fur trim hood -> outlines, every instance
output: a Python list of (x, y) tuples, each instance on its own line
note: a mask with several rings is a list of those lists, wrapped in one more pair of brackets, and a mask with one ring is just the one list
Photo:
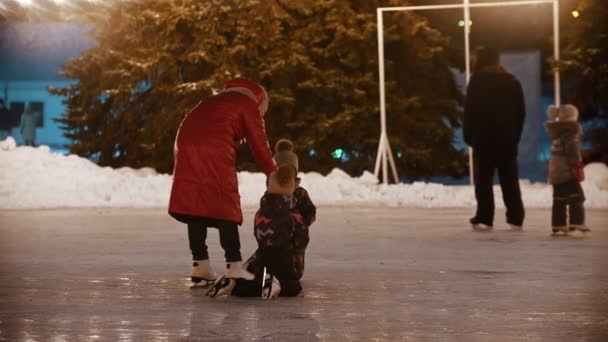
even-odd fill
[(229, 91), (233, 91), (238, 92), (250, 98), (256, 102), (258, 106), (258, 110), (263, 117), (268, 109), (269, 100), (268, 95), (264, 87), (252, 81), (245, 79), (241, 78), (237, 78), (229, 81), (225, 84), (223, 92)]

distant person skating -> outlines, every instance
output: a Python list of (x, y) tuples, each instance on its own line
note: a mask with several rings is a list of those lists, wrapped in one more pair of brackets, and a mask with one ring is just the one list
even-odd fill
[(0, 99), (0, 140), (3, 140), (10, 136), (10, 132), (12, 128), (11, 123), (10, 113), (8, 109), (6, 107), (4, 103), (4, 100)]
[(20, 123), (20, 133), (26, 146), (35, 146), (36, 134), (36, 125), (38, 118), (38, 114), (34, 112), (32, 106), (28, 104), (24, 113), (22, 113)]
[(517, 230), (522, 229), (525, 214), (520, 191), (517, 160), (518, 146), (523, 129), (525, 114), (525, 107), (522, 89), (519, 81), (499, 64), (499, 55), (497, 51), (489, 48), (482, 48), (478, 50), (475, 70), (468, 85), (465, 104), (463, 130), (465, 142), (473, 148), (475, 197), (477, 202), (476, 215), (469, 220), (474, 229), (487, 230), (492, 229), (495, 209), (493, 190), (493, 178), (497, 169), (506, 209), (506, 220), (512, 229)]
[(551, 151), (551, 158), (549, 162), (549, 181), (553, 186), (552, 227), (553, 234), (566, 234), (570, 231), (575, 230), (586, 232), (591, 231), (585, 224), (585, 212), (583, 204), (585, 200), (585, 195), (580, 183), (584, 178), (583, 164), (580, 152), (580, 137), (582, 133), (582, 127), (577, 121), (579, 113), (576, 107), (572, 105), (563, 105), (558, 107), (550, 106), (547, 112), (549, 119), (545, 124), (546, 129), (552, 140)]
[(189, 244), (193, 259), (191, 279), (194, 283), (215, 281), (216, 276), (210, 265), (206, 242), (207, 227), (219, 228), (220, 243), (225, 252), (227, 267), (226, 277), (252, 279), (253, 275), (242, 268), (238, 227), (243, 221), (238, 184), (236, 165), (237, 150), (242, 140), (246, 138), (260, 167), (266, 175), (270, 175), (276, 168), (269, 146), (265, 131), (264, 115), (268, 107), (268, 97), (264, 87), (245, 79), (235, 79), (227, 83), (224, 90), (218, 94), (205, 98), (190, 111), (181, 123), (175, 140), (173, 183), (170, 197), (169, 212), (176, 220), (187, 224)]

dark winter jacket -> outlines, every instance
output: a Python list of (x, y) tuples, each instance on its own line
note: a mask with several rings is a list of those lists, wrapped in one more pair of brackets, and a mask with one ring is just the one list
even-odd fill
[(175, 162), (169, 208), (169, 212), (175, 217), (186, 215), (217, 219), (241, 224), (243, 220), (239, 195), (236, 165), (236, 156), (240, 141), (246, 138), (258, 163), (267, 176), (276, 169), (267, 140), (263, 118), (258, 109), (258, 104), (252, 99), (238, 92), (221, 92), (200, 102), (183, 120), (177, 134), (174, 152)]
[(278, 247), (293, 250), (293, 243), (296, 230), (302, 230), (303, 221), (301, 215), (293, 210), (293, 197), (266, 193), (260, 200), (260, 207), (255, 216), (254, 227), (254, 235), (260, 248), (267, 247)]
[(516, 155), (523, 128), (525, 117), (525, 104), (522, 89), (519, 81), (500, 67), (490, 67), (474, 73), (469, 82), (465, 104), (463, 130), (465, 142), (477, 152), (483, 154), (487, 153), (509, 155)]
[(551, 184), (562, 184), (576, 180), (575, 166), (582, 161), (580, 150), (580, 137), (582, 133), (582, 126), (576, 122), (560, 122), (546, 121), (545, 126), (549, 135), (552, 139), (551, 152), (551, 158), (549, 162), (549, 180)]
[(294, 192), (293, 196), (295, 203), (294, 210), (300, 214), (303, 224), (297, 225), (298, 231), (297, 229), (294, 235), (294, 248), (295, 250), (303, 253), (309, 242), (309, 227), (316, 219), (316, 208), (311, 199), (307, 191), (299, 185)]

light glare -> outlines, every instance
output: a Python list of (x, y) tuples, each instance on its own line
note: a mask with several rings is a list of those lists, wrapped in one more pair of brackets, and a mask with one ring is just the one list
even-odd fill
[(576, 10), (572, 11), (571, 13), (574, 18), (578, 18), (580, 16), (580, 12)]
[(22, 6), (28, 6), (32, 4), (32, 0), (17, 0), (18, 3)]

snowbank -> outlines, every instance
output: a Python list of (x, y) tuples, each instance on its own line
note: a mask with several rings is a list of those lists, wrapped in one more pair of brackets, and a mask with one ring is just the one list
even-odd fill
[[(10, 138), (0, 142), (0, 208), (116, 207), (166, 207), (171, 185), (171, 176), (157, 173), (149, 168), (140, 169), (100, 167), (86, 159), (72, 155), (67, 156), (51, 153), (48, 147), (17, 147), (14, 140)], [(341, 170), (336, 169), (326, 176), (315, 173), (301, 174), (302, 184), (309, 192), (314, 202), (319, 205), (377, 205), (423, 207), (470, 207), (476, 205), (472, 186), (448, 186), (430, 183), (420, 183), (379, 186), (375, 177), (367, 172), (361, 177), (351, 177)], [(608, 168), (602, 164), (591, 164), (585, 168), (587, 178), (583, 185), (587, 198), (586, 207), (608, 208)], [(259, 173), (239, 172), (239, 181), (243, 206), (256, 206), (265, 187), (265, 177)], [(550, 185), (521, 181), (525, 207), (551, 207), (551, 189)], [(497, 207), (502, 205), (500, 188), (495, 188)]]

